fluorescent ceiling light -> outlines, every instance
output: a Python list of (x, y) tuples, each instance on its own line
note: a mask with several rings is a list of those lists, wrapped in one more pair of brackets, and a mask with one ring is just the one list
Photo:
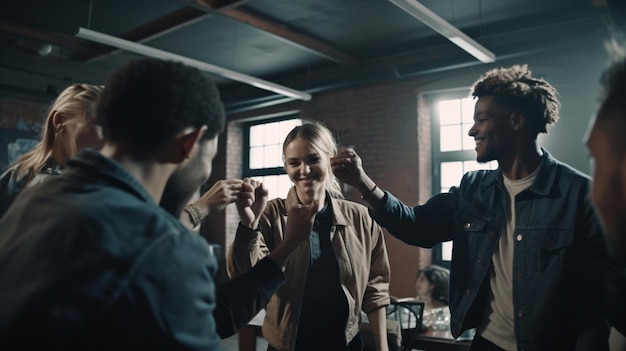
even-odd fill
[(238, 72), (169, 52), (112, 36), (80, 27), (76, 36), (80, 38), (107, 45), (146, 56), (160, 59), (177, 61), (220, 76), (254, 86), (258, 88), (266, 90), (289, 97), (307, 101), (311, 99), (311, 94), (293, 89)]
[(447, 38), (452, 42), (479, 60), (484, 63), (490, 63), (495, 61), (495, 54), (484, 47), (423, 5), (415, 0), (388, 0), (422, 22)]

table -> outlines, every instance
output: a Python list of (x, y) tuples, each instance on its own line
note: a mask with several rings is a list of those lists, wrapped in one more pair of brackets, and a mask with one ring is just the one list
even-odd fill
[(429, 328), (422, 332), (421, 332), (411, 346), (413, 348), (428, 351), (468, 351), (471, 344), (471, 340), (455, 340), (449, 330), (434, 330)]
[[(458, 341), (453, 338), (449, 330), (435, 330), (428, 328), (420, 333), (411, 347), (416, 349), (428, 351), (468, 351), (471, 344), (471, 339)], [(248, 325), (239, 331), (239, 351), (251, 351), (256, 350), (256, 343), (257, 337), (262, 337), (261, 332), (261, 328), (265, 314), (265, 310), (263, 310), (252, 319)]]

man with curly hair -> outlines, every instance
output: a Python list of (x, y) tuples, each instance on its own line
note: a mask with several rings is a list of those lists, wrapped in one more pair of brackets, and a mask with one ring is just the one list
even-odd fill
[(355, 187), (370, 207), (372, 216), (393, 235), (408, 244), (425, 247), (452, 240), (453, 244), (450, 289), (451, 332), (456, 337), (469, 328), (478, 329), (470, 350), (608, 350), (608, 318), (623, 330), (620, 320), (620, 311), (608, 305), (617, 298), (611, 284), (618, 275), (617, 269), (607, 258), (605, 244), (588, 197), (589, 177), (552, 157), (548, 151), (538, 146), (537, 136), (558, 120), (559, 104), (556, 89), (543, 79), (534, 78), (526, 65), (516, 65), (509, 68), (491, 69), (473, 85), (472, 95), (476, 100), (473, 126), (469, 129), (469, 136), (475, 139), (478, 162), (498, 161), (498, 170), (482, 170), (465, 173), (459, 186), (431, 198), (426, 204), (412, 207), (403, 203), (390, 193), (379, 188), (363, 169), (361, 160), (353, 149), (342, 150), (333, 160), (333, 169), (340, 180)]

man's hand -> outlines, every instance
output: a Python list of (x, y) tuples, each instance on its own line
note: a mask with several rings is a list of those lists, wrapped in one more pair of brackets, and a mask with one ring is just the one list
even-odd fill
[(331, 157), (330, 161), (333, 172), (339, 181), (355, 187), (357, 187), (362, 180), (366, 176), (362, 166), (361, 158), (357, 155), (354, 149), (350, 148), (343, 148), (333, 157)]
[(290, 208), (288, 212), (286, 225), (284, 235), (283, 242), (279, 245), (270, 253), (269, 257), (273, 259), (279, 266), (284, 266), (285, 263), (290, 254), (296, 249), (296, 247), (310, 236), (312, 230), (314, 219), (317, 213), (319, 205), (318, 201), (314, 200), (310, 205), (300, 205)]

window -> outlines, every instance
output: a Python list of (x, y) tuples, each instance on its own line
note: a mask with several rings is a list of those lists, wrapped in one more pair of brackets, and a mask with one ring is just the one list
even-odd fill
[[(464, 173), (475, 170), (484, 169), (495, 169), (499, 166), (495, 160), (487, 163), (480, 163), (476, 162), (475, 141), (467, 134), (473, 123), (474, 106), (475, 100), (467, 95), (468, 90), (433, 94), (429, 96), (432, 121), (432, 163), (433, 167), (432, 182), (433, 195), (449, 191), (451, 187), (458, 186)], [(433, 263), (449, 268), (452, 254), (452, 242), (445, 242), (433, 248)]]
[(244, 157), (243, 176), (258, 180), (264, 183), (268, 190), (270, 200), (278, 197), (285, 198), (292, 184), (285, 172), (282, 157), (282, 145), (287, 134), (295, 127), (302, 124), (301, 120), (293, 117), (288, 119), (266, 121), (259, 121), (252, 123), (246, 125), (244, 139), (244, 150), (246, 150)]

